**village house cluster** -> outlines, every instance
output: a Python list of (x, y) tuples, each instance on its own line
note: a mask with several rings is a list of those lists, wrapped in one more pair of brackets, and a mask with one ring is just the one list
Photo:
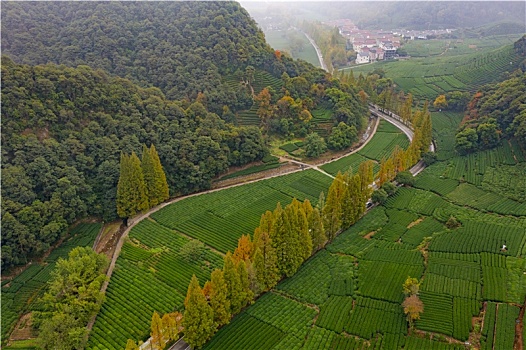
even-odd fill
[(398, 59), (397, 51), (401, 46), (401, 39), (410, 40), (426, 40), (430, 37), (446, 33), (450, 33), (451, 29), (418, 31), (412, 30), (368, 30), (360, 29), (349, 19), (339, 19), (325, 23), (338, 28), (341, 35), (347, 39), (348, 43), (357, 54), (355, 63), (360, 64), (383, 60)]

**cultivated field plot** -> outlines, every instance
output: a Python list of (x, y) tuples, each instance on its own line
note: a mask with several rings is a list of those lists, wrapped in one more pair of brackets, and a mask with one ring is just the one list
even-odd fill
[(100, 223), (81, 223), (70, 231), (71, 237), (64, 241), (58, 248), (54, 249), (44, 262), (31, 265), (23, 272), (10, 281), (2, 281), (1, 296), (1, 307), (2, 341), (7, 337), (22, 314), (32, 310), (38, 309), (39, 305), (35, 302), (46, 291), (46, 284), (49, 280), (56, 263), (59, 258), (67, 259), (69, 252), (76, 247), (91, 247), (93, 244), (102, 226)]
[(233, 252), (237, 245), (237, 241), (242, 234), (252, 234), (254, 229), (258, 226), (261, 215), (267, 210), (274, 210), (278, 201), (284, 206), (290, 203), (294, 197), (301, 200), (309, 199), (313, 204), (317, 203), (320, 192), (326, 192), (332, 179), (316, 170), (306, 170), (295, 173), (207, 194), (191, 197), (172, 204), (151, 215), (153, 219), (162, 225), (198, 239), (210, 246), (224, 253), (229, 250)]
[(161, 313), (170, 312), (174, 310), (183, 310), (183, 303), (191, 277), (194, 273), (202, 284), (210, 278), (210, 274), (213, 269), (222, 267), (223, 261), (221, 256), (206, 249), (198, 261), (188, 261), (179, 254), (181, 247), (188, 243), (189, 239), (146, 218), (131, 230), (128, 241), (124, 244), (106, 294), (106, 299), (98, 316), (88, 343), (88, 349), (120, 349), (124, 348), (128, 339), (148, 339), (152, 313), (156, 311)]
[[(502, 73), (512, 71), (516, 69), (521, 60), (520, 56), (514, 52), (513, 47), (506, 40), (498, 41), (493, 38), (481, 39), (477, 44), (469, 44), (465, 45), (479, 45), (485, 48), (480, 50), (468, 50), (463, 48), (464, 44), (457, 48), (458, 43), (453, 43), (444, 55), (438, 55), (422, 58), (413, 58), (407, 61), (393, 62), (379, 62), (364, 66), (352, 67), (355, 76), (361, 73), (366, 74), (377, 68), (385, 69), (387, 77), (393, 79), (398, 86), (406, 92), (411, 92), (417, 99), (422, 100), (434, 101), (437, 95), (452, 91), (474, 91), (482, 85), (497, 80)], [(410, 50), (420, 55), (435, 54), (442, 49), (442, 43), (428, 41), (412, 44), (414, 47), (409, 46)], [(430, 46), (415, 47), (416, 45), (426, 45)], [(500, 47), (493, 45), (506, 45)]]
[(374, 160), (376, 163), (373, 170), (376, 173), (379, 169), (378, 162), (390, 156), (397, 145), (404, 149), (406, 149), (409, 145), (409, 141), (406, 135), (392, 124), (384, 120), (381, 120), (376, 133), (366, 146), (358, 152), (330, 163), (328, 163), (320, 167), (325, 171), (335, 176), (339, 171), (344, 172), (352, 168), (354, 173), (358, 171), (359, 164), (367, 160)]
[(261, 321), (254, 317), (250, 316), (246, 313), (242, 313), (236, 317), (233, 321), (218, 332), (209, 343), (204, 346), (203, 349), (234, 349), (238, 350), (251, 349), (272, 349), (283, 340), (286, 339), (286, 334), (282, 332), (277, 328)]
[[(271, 47), (278, 50), (289, 52), (294, 59), (301, 59), (306, 61), (317, 67), (320, 67), (320, 63), (318, 57), (314, 48), (302, 32), (297, 30), (290, 30), (284, 31), (281, 30), (277, 31), (265, 31), (265, 38)], [(295, 40), (300, 40), (302, 44), (301, 46), (301, 50), (291, 50), (291, 41), (287, 37), (287, 33), (288, 35), (290, 31), (294, 36)]]
[(457, 155), (454, 148), (455, 146), (455, 136), (457, 132), (458, 126), (464, 116), (463, 113), (459, 113), (446, 111), (440, 112), (431, 112), (431, 116), (433, 128), (433, 137), (436, 143), (437, 149), (437, 160), (445, 160), (453, 157)]

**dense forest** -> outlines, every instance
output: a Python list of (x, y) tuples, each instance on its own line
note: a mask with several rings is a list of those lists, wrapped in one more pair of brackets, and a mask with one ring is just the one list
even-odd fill
[[(466, 114), (459, 132), (456, 137), (456, 148), (461, 153), (468, 153), (480, 149), (488, 149), (498, 145), (501, 137), (516, 137), (521, 145), (526, 146), (526, 71), (525, 58), (520, 69), (511, 74), (510, 78), (498, 84), (492, 84), (486, 85), (474, 94), (467, 107)], [(526, 53), (526, 35), (519, 40), (514, 45), (516, 52), (524, 57)]]
[[(365, 92), (354, 84), (345, 84), (307, 63), (293, 60), (271, 49), (255, 23), (237, 3), (224, 2), (102, 3), (7, 3), (2, 12), (2, 43), (4, 51), (2, 70), (3, 129), (2, 138), (2, 228), (4, 235), (2, 250), (2, 269), (26, 262), (29, 255), (45, 251), (64, 234), (71, 223), (88, 215), (113, 221), (117, 216), (115, 201), (121, 153), (142, 155), (143, 147), (155, 146), (165, 172), (171, 197), (209, 188), (213, 179), (231, 167), (262, 159), (267, 153), (266, 138), (268, 134), (305, 136), (314, 130), (311, 111), (320, 105), (329, 110), (335, 126), (342, 122), (351, 127), (348, 133), (354, 135), (364, 127), (367, 110)], [(257, 108), (261, 128), (236, 126), (236, 111), (253, 107)], [(279, 81), (278, 88), (254, 88), (257, 71)], [(348, 144), (336, 142), (337, 147)]]
[[(2, 51), (18, 63), (35, 64), (55, 63), (69, 66), (88, 65), (128, 79), (144, 87), (154, 86), (160, 88), (168, 99), (195, 99), (200, 91), (206, 95), (209, 110), (221, 116), (225, 104), (233, 111), (250, 108), (253, 103), (243, 86), (228, 84), (223, 77), (227, 75), (242, 75), (248, 65), (265, 70), (279, 78), (285, 71), (290, 77), (312, 70), (312, 66), (292, 61), (290, 58), (276, 59), (274, 51), (266, 43), (263, 34), (245, 10), (235, 2), (162, 2), (158, 3), (142, 2), (62, 2), (22, 3), (10, 2), (5, 4), (2, 13)], [(321, 70), (316, 72), (318, 80), (324, 76)]]
[(238, 127), (226, 123), (198, 102), (186, 104), (167, 100), (158, 88), (141, 88), (124, 79), (111, 77), (102, 71), (83, 66), (76, 68), (52, 65), (38, 66), (19, 65), (4, 56), (2, 67), (3, 130), (2, 135), (2, 229), (3, 233), (2, 262), (5, 267), (24, 262), (28, 254), (44, 250), (65, 232), (68, 224), (89, 214), (109, 220), (116, 218), (115, 202), (121, 152), (142, 154), (143, 145), (156, 145), (172, 195), (197, 191), (209, 187), (211, 179), (232, 165), (241, 165), (264, 157), (268, 152), (259, 129), (254, 127)]

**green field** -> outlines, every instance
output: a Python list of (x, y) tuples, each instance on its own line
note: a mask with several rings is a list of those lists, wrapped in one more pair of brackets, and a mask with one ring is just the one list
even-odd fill
[(75, 227), (69, 232), (70, 236), (41, 263), (35, 263), (31, 265), (20, 274), (11, 280), (2, 281), (1, 298), (1, 305), (2, 341), (7, 338), (21, 315), (32, 310), (38, 310), (39, 306), (37, 300), (46, 291), (46, 283), (50, 280), (50, 275), (58, 259), (62, 258), (66, 259), (70, 251), (76, 247), (91, 247), (93, 244), (101, 228), (101, 223), (92, 224), (82, 223)]
[[(492, 212), (485, 208), (465, 204), (475, 198), (503, 196), (479, 185), (460, 182), (454, 169), (460, 168), (461, 176), (484, 165), (486, 170), (504, 166), (523, 169), (526, 159), (516, 157), (522, 151), (512, 142), (493, 150), (439, 162), (428, 168), (417, 177), (416, 188), (402, 188), (382, 206), (374, 208), (361, 220), (340, 235), (329, 245), (306, 262), (293, 277), (286, 279), (216, 334), (205, 349), (227, 349), (237, 337), (242, 337), (244, 348), (258, 348), (262, 338), (254, 332), (255, 328), (245, 326), (245, 322), (261, 322), (268, 327), (265, 349), (307, 349), (324, 348), (347, 349), (466, 349), (463, 344), (473, 331), (472, 317), (484, 316), (484, 329), (480, 330), (483, 349), (511, 349), (514, 337), (514, 323), (519, 309), (513, 304), (521, 304), (526, 296), (526, 276), (522, 273), (526, 268), (526, 214), (519, 215), (514, 207)], [(401, 305), (403, 298), (401, 285), (408, 276), (424, 279), (420, 289), (420, 298), (424, 304), (424, 311), (416, 324), (417, 329), (449, 336), (457, 340), (457, 344), (409, 336), (407, 323)], [(305, 310), (297, 318), (281, 316), (286, 306), (281, 306), (270, 312), (269, 299), (279, 303), (283, 296), (298, 310)], [(448, 229), (446, 223), (452, 214), (460, 223), (461, 227)], [(260, 310), (266, 310), (264, 318), (259, 317)], [(492, 182), (497, 184), (502, 177), (495, 177)], [(386, 133), (390, 127), (384, 125), (381, 130)], [(429, 242), (421, 252), (422, 242)], [(507, 249), (502, 251), (502, 244), (507, 244)], [(465, 186), (473, 187), (465, 191)]]
[[(481, 349), (508, 348), (514, 337), (512, 323), (519, 309), (512, 305), (521, 303), (526, 296), (526, 218), (524, 193), (516, 188), (524, 184), (522, 175), (526, 165), (526, 154), (515, 141), (505, 141), (497, 148), (461, 157), (454, 153), (450, 141), (461, 114), (436, 113), (432, 115), (440, 160), (417, 176), (415, 188), (402, 188), (382, 206), (378, 206), (305, 263), (294, 276), (283, 281), (236, 317), (205, 345), (205, 349), (418, 349), (466, 349), (463, 345), (473, 331), (472, 316), (484, 317), (484, 327), (481, 331)], [(221, 255), (208, 249), (201, 262), (191, 263), (181, 260), (177, 252), (190, 236), (223, 253), (234, 249), (241, 234), (251, 233), (265, 210), (272, 210), (278, 200), (285, 206), (295, 197), (316, 203), (319, 192), (327, 189), (331, 179), (313, 169), (301, 172), (185, 199), (164, 208), (132, 230), (129, 240), (124, 246), (89, 343), (89, 349), (122, 348), (127, 338), (144, 339), (148, 337), (150, 319), (152, 311), (166, 312), (181, 308), (186, 286), (193, 272), (203, 284), (213, 267), (221, 265)], [(390, 124), (382, 121), (373, 140), (358, 153), (322, 167), (330, 173), (357, 167), (361, 161), (369, 159), (379, 160), (398, 144), (407, 148), (408, 139)], [(408, 275), (424, 280), (419, 291), (425, 309), (416, 323), (417, 329), (455, 338), (459, 343), (449, 344), (437, 337), (433, 340), (410, 336), (401, 303), (404, 298), (401, 287)], [(460, 227), (448, 228), (446, 224), (452, 215), (459, 221)], [(292, 153), (298, 146), (292, 142), (289, 147)], [(519, 175), (510, 180), (505, 174)], [(133, 313), (138, 307), (145, 312)], [(114, 319), (124, 320), (115, 325)]]
[(243, 234), (252, 234), (254, 229), (259, 223), (261, 215), (268, 210), (273, 210), (279, 201), (283, 206), (288, 204), (295, 198), (302, 200), (309, 199), (313, 204), (317, 203), (320, 192), (327, 190), (332, 180), (331, 178), (315, 170), (306, 170), (300, 172), (261, 181), (255, 183), (231, 188), (204, 195), (195, 196), (175, 203), (164, 208), (153, 214), (152, 218), (165, 227), (179, 231), (187, 235), (200, 240), (206, 244), (224, 253), (228, 251), (234, 251), (239, 237)]
[(148, 339), (151, 319), (154, 310), (163, 313), (175, 310), (182, 310), (184, 299), (189, 282), (194, 273), (202, 283), (209, 279), (212, 270), (222, 266), (222, 257), (206, 248), (200, 261), (188, 261), (179, 255), (180, 248), (187, 243), (189, 239), (148, 219), (142, 221), (130, 231), (129, 237), (124, 244), (111, 279), (102, 308), (98, 315), (87, 345), (87, 349), (121, 349), (126, 346), (127, 339)]
[[(384, 69), (388, 77), (394, 80), (398, 87), (406, 93), (411, 92), (417, 100), (428, 100), (433, 101), (440, 94), (452, 91), (474, 91), (485, 84), (500, 80), (505, 73), (515, 70), (522, 59), (515, 53), (511, 44), (518, 39), (519, 35), (509, 35), (500, 37), (491, 37), (480, 39), (450, 40), (434, 40), (410, 42), (404, 46), (414, 57), (408, 60), (375, 63), (364, 66), (356, 66), (351, 68), (356, 76), (361, 73), (366, 74), (377, 68)], [(445, 47), (449, 47), (445, 54), (439, 56), (438, 53), (443, 52)]]
[[(284, 30), (282, 31), (265, 31), (265, 38), (271, 47), (277, 50), (285, 51), (290, 53), (294, 59), (301, 59), (306, 61), (317, 67), (321, 67), (315, 50), (303, 33), (297, 30)], [(302, 50), (291, 50), (291, 43), (287, 36), (288, 34), (292, 35), (296, 38), (302, 42)]]
[(397, 145), (404, 149), (406, 149), (409, 145), (409, 140), (406, 135), (390, 123), (384, 120), (380, 120), (380, 123), (375, 134), (366, 146), (358, 152), (321, 166), (321, 169), (335, 176), (339, 171), (344, 172), (351, 168), (356, 172), (360, 163), (369, 160), (375, 160), (374, 170), (376, 174), (379, 168), (378, 164), (384, 157), (388, 158), (391, 154)]
[[(191, 237), (199, 240), (223, 253), (234, 250), (237, 245), (238, 238), (243, 234), (252, 234), (259, 223), (260, 217), (266, 210), (273, 210), (278, 200), (284, 206), (292, 201), (293, 197), (303, 200), (308, 199), (315, 205), (321, 191), (326, 191), (333, 179), (315, 170), (304, 171), (215, 192), (191, 197), (174, 203), (151, 215), (152, 219), (144, 220), (132, 229), (118, 259), (101, 311), (98, 316), (89, 340), (88, 349), (122, 349), (126, 344), (127, 339), (148, 339), (150, 321), (154, 310), (163, 313), (173, 310), (181, 310), (188, 285), (192, 274), (196, 274), (202, 284), (208, 279), (213, 268), (222, 267), (222, 255), (207, 248), (202, 260), (195, 262), (188, 262), (179, 255), (179, 250)], [(282, 334), (283, 332), (270, 327), (268, 331), (273, 334)], [(262, 322), (251, 316), (254, 327)], [(118, 324), (112, 321), (116, 319), (123, 320)], [(135, 313), (131, 310), (142, 310)]]

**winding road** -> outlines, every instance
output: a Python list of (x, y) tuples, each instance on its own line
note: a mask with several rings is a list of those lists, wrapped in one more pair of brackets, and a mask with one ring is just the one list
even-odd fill
[(329, 72), (322, 55), (321, 51), (315, 42), (307, 33), (303, 32), (311, 44), (314, 48), (316, 52), (322, 69), (323, 69), (328, 72)]
[[(319, 166), (332, 162), (357, 152), (363, 148), (373, 137), (377, 129), (380, 117), (394, 125), (406, 134), (410, 141), (412, 141), (414, 134), (410, 127), (404, 124), (399, 116), (391, 112), (385, 112), (381, 110), (377, 106), (370, 104), (369, 109), (370, 113), (377, 117), (372, 132), (368, 133), (366, 138), (360, 147), (335, 159), (331, 159), (322, 163), (315, 165), (285, 158), (288, 161), (301, 165), (301, 169), (295, 169), (290, 171), (236, 184), (179, 197), (166, 202), (152, 208), (146, 212), (128, 220), (128, 226), (119, 239), (112, 257), (110, 265), (106, 274), (107, 278), (102, 287), (101, 292), (105, 293), (107, 289), (119, 255), (126, 238), (133, 227), (143, 220), (147, 218), (153, 213), (171, 204), (188, 198), (247, 184), (304, 170), (304, 168), (311, 168), (321, 172), (329, 177), (334, 178), (333, 176), (320, 169)], [(421, 160), (409, 170), (415, 176), (425, 168), (425, 164)], [(171, 349), (187, 349), (190, 347), (181, 338)], [(87, 325), (90, 332), (96, 319), (96, 317)], [(141, 347), (141, 349), (146, 349), (149, 343), (149, 339)], [(430, 144), (430, 151), (435, 152), (434, 144)]]

